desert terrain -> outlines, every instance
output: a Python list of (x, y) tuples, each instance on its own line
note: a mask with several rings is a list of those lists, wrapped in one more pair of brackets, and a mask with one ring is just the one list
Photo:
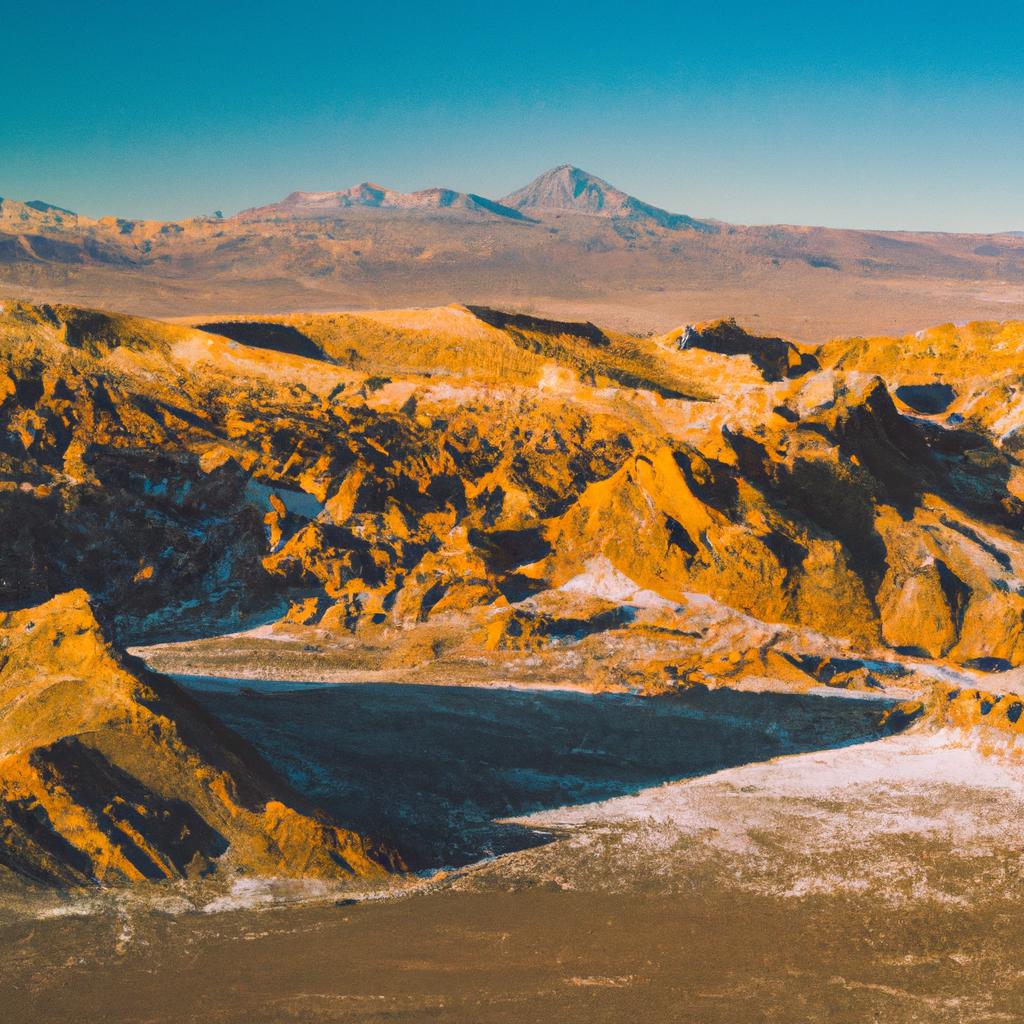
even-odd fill
[[(156, 892), (93, 893), (85, 903), (37, 896), (6, 908), (0, 921), (6, 954), (0, 974), (6, 1009), (17, 1020), (275, 1021), (294, 1020), (619, 1021), (629, 1016), (680, 1021), (776, 1020), (1003, 1021), (1016, 1019), (1024, 992), (1015, 954), (1020, 942), (1021, 774), (950, 736), (904, 734), (752, 763), (591, 803), (516, 819), (533, 834), (531, 842), (482, 862), (423, 876), (404, 889), (384, 888), (368, 893), (240, 881), (205, 904), (181, 884)], [(417, 703), (421, 734), (399, 718), (403, 731), (365, 730), (374, 755), (349, 762), (435, 813), (442, 801), (423, 794), (445, 772), (416, 773), (401, 748), (424, 744), (447, 770), (453, 738)], [(516, 768), (582, 774), (533, 714), (528, 719), (530, 748), (512, 758)], [(806, 717), (828, 720), (834, 743), (871, 724), (864, 711), (841, 725), (851, 700), (812, 696), (823, 707)], [(496, 727), (486, 708), (468, 711), (480, 689), (471, 689), (459, 716), (473, 740), (489, 740)], [(621, 788), (694, 767), (680, 742), (654, 755), (675, 762)], [(609, 759), (644, 753), (614, 735), (604, 750)], [(763, 757), (778, 741), (759, 748), (748, 740), (733, 749), (742, 757)], [(474, 754), (500, 767), (509, 755), (483, 746)], [(354, 695), (361, 707), (386, 712), (372, 695)], [(720, 717), (705, 724), (728, 747)], [(650, 722), (641, 709), (633, 726), (638, 739)], [(400, 766), (381, 768), (380, 758), (390, 754)]]
[[(940, 321), (901, 335), (776, 333), (730, 318), (637, 328), (593, 314), (574, 320), (479, 302), (328, 313), (180, 312), (171, 321), (11, 295), (0, 308), (0, 736), (0, 995), (13, 1020), (734, 1020), (998, 1021), (1018, 1018), (1024, 639), (1024, 472), (1021, 461), (1024, 320)], [(723, 226), (669, 215), (570, 178), (570, 200), (615, 210), (607, 223), (718, 240)], [(415, 200), (527, 227), (566, 193), (548, 183), (497, 203), (453, 195)], [(334, 194), (293, 197), (273, 217), (355, 208)], [(408, 213), (408, 200), (382, 192), (370, 201)]]
[(177, 222), (130, 220), (116, 214), (92, 220), (42, 200), (0, 199), (0, 293), (165, 318), (372, 309), (457, 302), (492, 306), (562, 320), (590, 320), (624, 331), (662, 333), (681, 323), (733, 316), (756, 332), (819, 344), (841, 334), (906, 334), (944, 321), (1011, 320), (1024, 312), (1024, 238), (1018, 233), (983, 235), (844, 230), (790, 225), (736, 225), (661, 210), (578, 168), (563, 164), (499, 201), (439, 187), (405, 194), (369, 182), (335, 192), (295, 192), (283, 200), (227, 216), (204, 215)]

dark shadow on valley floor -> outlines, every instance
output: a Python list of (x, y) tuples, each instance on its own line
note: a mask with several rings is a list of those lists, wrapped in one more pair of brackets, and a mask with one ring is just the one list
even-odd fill
[(321, 347), (309, 337), (290, 325), (272, 322), (240, 321), (236, 322), (213, 322), (197, 325), (197, 329), (222, 336), (241, 344), (262, 349), (266, 349), (322, 361), (327, 359)]
[(497, 824), (494, 819), (634, 793), (649, 786), (789, 753), (833, 747), (879, 737), (885, 730), (880, 720), (891, 702), (699, 690), (664, 698), (401, 684), (289, 684), (181, 679), (203, 703), (249, 740), (292, 784), (347, 826), (392, 841), (413, 869), (466, 864), (485, 856), (545, 843), (551, 837), (520, 826)]

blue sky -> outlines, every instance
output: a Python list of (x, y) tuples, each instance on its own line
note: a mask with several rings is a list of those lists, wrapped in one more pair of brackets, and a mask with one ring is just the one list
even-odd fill
[(178, 3), (161, 5), (0, 0), (0, 26), (6, 38), (0, 95), (0, 196), (46, 199), (88, 213), (169, 218), (270, 202), (295, 189), (326, 190), (368, 179), (406, 190), (441, 184), (498, 198), (554, 164), (572, 162), (649, 201), (678, 212), (739, 222), (988, 231), (1024, 228), (1024, 6), (1016, 3), (728, 3), (421, 3)]

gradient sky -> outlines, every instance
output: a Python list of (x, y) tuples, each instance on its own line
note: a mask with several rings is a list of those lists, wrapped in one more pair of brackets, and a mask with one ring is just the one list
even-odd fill
[(573, 162), (645, 200), (678, 212), (744, 223), (786, 222), (858, 227), (995, 231), (1024, 228), (1024, 4), (932, 1), (648, 3), (360, 3), (67, 3), (0, 0), (0, 29), (6, 37), (0, 91), (0, 196), (48, 200), (90, 215), (175, 218), (221, 209), (226, 213), (278, 199), (293, 190), (333, 190), (367, 179), (406, 191), (441, 184), (498, 198), (552, 165)]

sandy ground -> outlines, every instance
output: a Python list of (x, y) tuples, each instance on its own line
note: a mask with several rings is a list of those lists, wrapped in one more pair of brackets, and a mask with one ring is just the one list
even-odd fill
[[(39, 917), (6, 912), (0, 919), (0, 1003), (5, 1021), (354, 1021), (579, 1022), (1014, 1021), (1024, 1016), (1022, 829), (1024, 769), (981, 756), (964, 737), (920, 731), (730, 766), (688, 779), (637, 788), (594, 803), (555, 807), (517, 818), (518, 825), (550, 833), (550, 841), (419, 880), (416, 891), (357, 901), (328, 899), (291, 906), (273, 905), (259, 887), (243, 881), (203, 913), (165, 902), (163, 912), (128, 898), (83, 912), (70, 904)], [(539, 721), (524, 712), (524, 728)]]
[(898, 1022), (1019, 1021), (1024, 988), (1016, 957), (1024, 932), (1015, 909), (1006, 902), (987, 903), (967, 912), (924, 901), (896, 914), (889, 907), (841, 896), (784, 900), (697, 886), (691, 892), (665, 897), (544, 892), (433, 895), (378, 907), (282, 910), (136, 922), (131, 940), (119, 940), (123, 923), (85, 919), (33, 933), (6, 930), (3, 949), (22, 980), (17, 988), (4, 981), (5, 1021), (210, 1022), (314, 1021), (600, 1022)]
[(631, 888), (668, 895), (689, 886), (689, 874), (715, 870), (720, 884), (757, 894), (789, 898), (846, 894), (896, 906), (923, 899), (966, 910), (989, 895), (1024, 900), (1021, 858), (1024, 853), (1024, 835), (1018, 824), (1024, 811), (1024, 770), (981, 755), (950, 732), (913, 732), (879, 741), (751, 764), (596, 804), (556, 809), (520, 819), (522, 824), (568, 833), (563, 841), (485, 865), (455, 884), (471, 890), (492, 880), (522, 886), (534, 877), (558, 878), (563, 888), (617, 891), (626, 877)]

